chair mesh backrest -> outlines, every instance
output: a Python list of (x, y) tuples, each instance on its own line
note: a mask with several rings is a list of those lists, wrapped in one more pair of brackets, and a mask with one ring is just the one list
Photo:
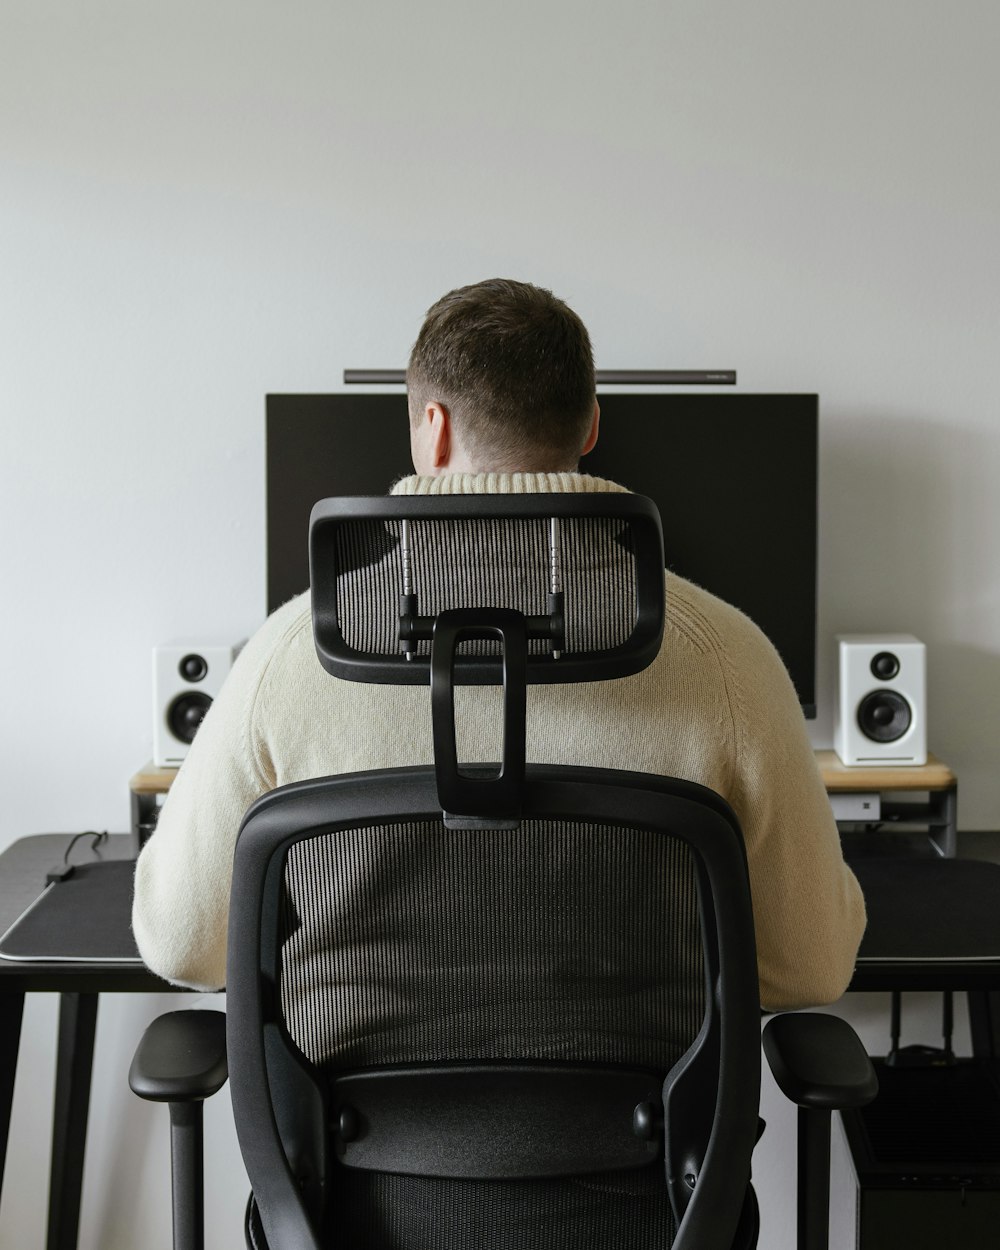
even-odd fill
[[(703, 1023), (706, 985), (697, 881), (692, 854), (685, 843), (656, 832), (582, 821), (527, 819), (515, 830), (454, 830), (431, 818), (319, 834), (291, 845), (284, 870), (279, 997), (284, 1027), (297, 1047), (323, 1071), (447, 1061), (571, 1061), (644, 1067), (664, 1075), (688, 1049)], [(534, 1181), (457, 1181), (335, 1170), (338, 1235), (357, 1250), (455, 1250), (475, 1245), (483, 1250), (616, 1250), (620, 1246), (669, 1248), (677, 1231), (660, 1164), (636, 1171)]]
[[(345, 523), (337, 533), (337, 566), (343, 571), (337, 579), (337, 608), (345, 642), (359, 652), (378, 655), (399, 654), (399, 595), (405, 583), (417, 593), (420, 615), (434, 616), (451, 607), (509, 606), (529, 616), (545, 614), (551, 581), (550, 522), (542, 517), (495, 520), (489, 525), (469, 520), (409, 520), (405, 540), (402, 520), (361, 520)], [(562, 518), (558, 524), (557, 578), (565, 594), (565, 651), (573, 653), (610, 649), (627, 642), (636, 620), (636, 565), (630, 527), (619, 518)], [(492, 652), (499, 644), (486, 641), (468, 644), (469, 654)], [(529, 652), (544, 652), (548, 644), (533, 640)], [(417, 654), (429, 654), (430, 642), (420, 642)]]
[(623, 1063), (666, 1072), (693, 1041), (703, 1020), (705, 984), (696, 882), (690, 853), (684, 844), (661, 834), (613, 826), (529, 819), (517, 830), (462, 831), (428, 820), (324, 834), (293, 844), (286, 859), (281, 996), (285, 1025), (298, 1047), (314, 1064), (341, 1067), (471, 1059), (547, 1059)]
[[(757, 1120), (759, 1020), (751, 907), (741, 838), (731, 811), (717, 795), (684, 781), (604, 770), (531, 765), (525, 779), (525, 814), (519, 828), (446, 828), (438, 813), (433, 768), (405, 768), (299, 782), (262, 797), (246, 815), (236, 849), (227, 982), (233, 1019), (254, 1027), (228, 1029), (234, 1113), (251, 1183), (264, 1200), (277, 1246), (287, 1225), (302, 1232), (303, 1211), (320, 1231), (315, 1244), (366, 1250), (595, 1250), (667, 1250), (676, 1234), (672, 1200), (684, 1211), (688, 1194), (676, 1192), (689, 1168), (699, 1176), (684, 1223), (689, 1232), (709, 1224), (726, 1244), (745, 1192)], [(452, 1062), (462, 1064), (567, 1063), (638, 1069), (663, 1078), (673, 1182), (665, 1183), (663, 1160), (626, 1170), (530, 1179), (470, 1179), (440, 1179), (431, 1168), (375, 1170), (335, 1163), (339, 1074)]]

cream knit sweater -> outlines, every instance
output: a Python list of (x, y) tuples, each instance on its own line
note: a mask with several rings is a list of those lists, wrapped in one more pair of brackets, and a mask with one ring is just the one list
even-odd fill
[[(761, 1003), (769, 1011), (831, 1002), (844, 993), (866, 921), (860, 887), (842, 859), (839, 837), (791, 682), (773, 647), (745, 616), (693, 584), (668, 574), (666, 628), (660, 655), (646, 671), (628, 678), (576, 686), (535, 686), (528, 689), (528, 761), (579, 764), (653, 772), (701, 782), (726, 798), (740, 819), (746, 842), (756, 927)], [(137, 864), (133, 924), (140, 952), (151, 969), (176, 984), (211, 990), (224, 985), (229, 892), (234, 845), (243, 813), (258, 796), (275, 787), (310, 777), (432, 761), (428, 688), (366, 685), (331, 678), (320, 667), (313, 645), (309, 596), (304, 593), (272, 614), (243, 650), (199, 731)], [(403, 478), (392, 493), (462, 493), (616, 491), (624, 488), (584, 474), (459, 475)], [(492, 688), (466, 687), (460, 693), (483, 730), (477, 740), (462, 734), (469, 760), (492, 758), (499, 738), (499, 700)]]

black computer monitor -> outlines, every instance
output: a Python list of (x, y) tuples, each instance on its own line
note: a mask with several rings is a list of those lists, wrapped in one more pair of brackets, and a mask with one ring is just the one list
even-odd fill
[[(770, 637), (787, 666), (806, 716), (815, 717), (818, 396), (811, 394), (680, 393), (668, 394), (598, 394), (602, 414), (598, 447), (580, 462), (582, 471), (610, 478), (654, 499), (662, 515), (667, 566), (743, 610)], [(411, 471), (406, 398), (401, 394), (275, 394), (267, 397), (267, 605), (269, 611), (308, 587), (307, 532), (310, 511), (315, 500), (333, 495), (384, 494), (393, 481)]]

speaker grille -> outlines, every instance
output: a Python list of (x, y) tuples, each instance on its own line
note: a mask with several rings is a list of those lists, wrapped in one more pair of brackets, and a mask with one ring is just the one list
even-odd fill
[(912, 712), (909, 702), (895, 690), (877, 690), (867, 695), (858, 706), (857, 719), (861, 732), (872, 741), (883, 743), (894, 742), (904, 736), (912, 722)]

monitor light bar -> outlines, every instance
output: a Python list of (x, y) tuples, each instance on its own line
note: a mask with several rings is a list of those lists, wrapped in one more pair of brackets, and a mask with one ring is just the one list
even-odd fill
[[(736, 370), (596, 370), (596, 385), (735, 385), (737, 380)], [(405, 385), (406, 371), (402, 369), (345, 369), (342, 381), (346, 384)]]

